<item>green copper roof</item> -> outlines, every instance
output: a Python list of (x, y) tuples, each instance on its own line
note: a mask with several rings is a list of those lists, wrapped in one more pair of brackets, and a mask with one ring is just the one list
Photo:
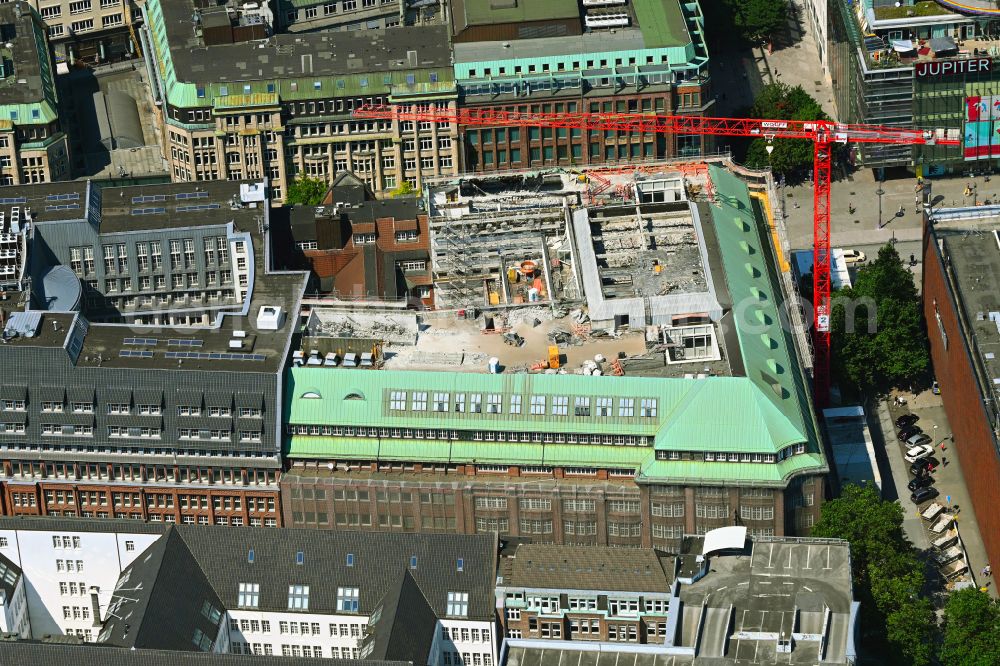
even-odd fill
[(456, 6), (456, 11), (464, 11), (464, 16), (460, 17), (468, 25), (490, 25), (500, 23), (513, 23), (554, 20), (579, 17), (580, 11), (576, 0), (547, 0), (543, 2), (534, 2), (530, 0), (508, 3), (503, 3), (502, 7), (497, 7), (498, 3), (488, 0), (466, 0)]
[(670, 461), (650, 459), (640, 468), (638, 476), (653, 479), (668, 478), (676, 482), (684, 482), (689, 484), (736, 483), (782, 485), (796, 473), (812, 470), (819, 472), (825, 471), (826, 467), (824, 457), (819, 454), (809, 453), (792, 456), (774, 464), (738, 463), (727, 463), (684, 460)]
[(692, 41), (688, 31), (685, 17), (678, 0), (632, 0), (632, 6), (647, 49), (680, 46), (686, 45)]
[(715, 165), (710, 165), (710, 174), (716, 193), (716, 202), (710, 207), (723, 261), (726, 282), (734, 305), (733, 310), (739, 344), (747, 376), (767, 399), (806, 440), (815, 440), (814, 424), (811, 414), (811, 404), (799, 364), (794, 355), (794, 343), (783, 327), (780, 311), (782, 297), (775, 272), (772, 251), (766, 235), (762, 233), (759, 213), (745, 183), (730, 172)]
[[(790, 338), (780, 326), (779, 305), (781, 297), (766, 234), (762, 232), (761, 217), (744, 183), (723, 169), (711, 168), (717, 201), (711, 208), (727, 283), (733, 302), (738, 341), (746, 376), (696, 379), (563, 375), (497, 374), (417, 371), (358, 370), (307, 366), (289, 369), (286, 394), (286, 422), (292, 425), (466, 431), (456, 439), (401, 438), (399, 432), (381, 433), (382, 437), (292, 435), (288, 443), (289, 458), (408, 460), (432, 462), (629, 468), (638, 470), (639, 479), (695, 479), (706, 482), (783, 484), (793, 473), (826, 470), (803, 377)], [(587, 443), (470, 441), (469, 434), (494, 432), (598, 436), (603, 443)], [(657, 459), (657, 451), (696, 454), (696, 458), (737, 454), (742, 462)], [(753, 462), (749, 456), (772, 456), (801, 443), (806, 451), (775, 462)], [(577, 399), (589, 399), (589, 414), (575, 415)], [(447, 394), (444, 411), (436, 411), (435, 394)], [(501, 396), (495, 414), (488, 409), (491, 394)], [(473, 394), (481, 397), (481, 412), (472, 412)], [(565, 414), (552, 410), (557, 401), (568, 406)], [(643, 415), (642, 405), (655, 405), (655, 414)], [(545, 404), (542, 413), (532, 414), (532, 405)], [(456, 402), (461, 394), (464, 411), (457, 411)], [(615, 435), (636, 438), (623, 444)], [(602, 405), (609, 407), (605, 415), (597, 409)]]

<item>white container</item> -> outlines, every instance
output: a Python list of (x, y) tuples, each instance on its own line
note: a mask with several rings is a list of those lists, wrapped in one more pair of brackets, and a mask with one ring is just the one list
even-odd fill
[(593, 376), (598, 376), (602, 375), (602, 371), (598, 369), (595, 369), (592, 373)]
[(599, 364), (604, 363), (606, 359), (605, 358), (602, 354), (598, 354), (594, 356), (594, 361)]
[(497, 357), (491, 357), (488, 362), (489, 372), (491, 374), (499, 374), (499, 369), (500, 359)]

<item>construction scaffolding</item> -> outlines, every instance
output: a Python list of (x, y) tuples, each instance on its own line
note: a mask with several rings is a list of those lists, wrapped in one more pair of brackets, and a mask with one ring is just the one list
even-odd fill
[[(432, 264), (436, 303), (440, 309), (537, 303), (552, 300), (553, 284), (551, 270), (553, 259), (549, 245), (565, 237), (569, 206), (579, 201), (579, 192), (561, 187), (568, 179), (556, 179), (549, 177), (547, 188), (551, 191), (539, 191), (541, 180), (536, 189), (490, 192), (481, 188), (482, 181), (473, 184), (463, 183), (432, 194), (432, 215), (430, 219)], [(529, 272), (524, 269), (528, 264), (533, 268)]]

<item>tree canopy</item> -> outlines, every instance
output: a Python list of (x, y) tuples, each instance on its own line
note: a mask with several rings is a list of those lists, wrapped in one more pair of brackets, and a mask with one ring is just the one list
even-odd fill
[(323, 180), (304, 176), (294, 179), (289, 187), (286, 199), (286, 203), (291, 204), (298, 204), (311, 206), (315, 206), (320, 204), (329, 187), (328, 183)]
[[(784, 120), (814, 120), (827, 118), (819, 103), (800, 86), (791, 87), (783, 83), (766, 84), (748, 111), (748, 116), (754, 118)], [(767, 151), (768, 142), (766, 138), (757, 138), (750, 143), (746, 159), (747, 165), (756, 168), (771, 167), (774, 172), (786, 175), (791, 175), (798, 171), (809, 169), (813, 162), (813, 146), (811, 141), (802, 139), (774, 139), (771, 143), (773, 150), (769, 155)]]
[(920, 301), (911, 273), (904, 265), (894, 246), (888, 244), (880, 249), (875, 260), (859, 269), (853, 287), (840, 290), (834, 295), (831, 322), (832, 355), (834, 372), (839, 382), (865, 393), (882, 393), (895, 386), (901, 387), (927, 380), (931, 361)]
[(763, 41), (770, 41), (775, 34), (786, 27), (788, 19), (788, 4), (786, 0), (721, 0), (732, 14), (734, 26), (740, 35), (747, 43), (758, 44)]
[(769, 41), (788, 25), (788, 5), (786, 0), (712, 0), (703, 5), (706, 16), (706, 26), (713, 34), (716, 40), (742, 49), (749, 45), (758, 45), (765, 41)]
[(392, 198), (408, 196), (420, 193), (409, 181), (404, 180), (395, 188), (388, 193)]
[(846, 485), (840, 497), (823, 504), (820, 520), (812, 527), (811, 536), (844, 539), (850, 542), (852, 573), (856, 598), (860, 601), (862, 617), (862, 640), (870, 650), (880, 653), (885, 662), (923, 666), (930, 663), (933, 655), (934, 615), (930, 600), (920, 595), (925, 583), (924, 568), (902, 530), (903, 510), (898, 503), (883, 500), (873, 485)]
[(1000, 604), (987, 594), (976, 589), (964, 589), (951, 594), (944, 610), (944, 628), (940, 659), (941, 663), (965, 666), (991, 666), (1000, 663)]

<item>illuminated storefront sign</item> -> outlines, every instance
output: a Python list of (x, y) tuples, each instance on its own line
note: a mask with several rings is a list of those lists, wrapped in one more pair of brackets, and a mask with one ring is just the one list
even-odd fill
[(915, 77), (924, 78), (970, 73), (987, 72), (991, 71), (992, 58), (968, 58), (964, 59), (933, 61), (924, 61), (915, 63), (914, 67)]

